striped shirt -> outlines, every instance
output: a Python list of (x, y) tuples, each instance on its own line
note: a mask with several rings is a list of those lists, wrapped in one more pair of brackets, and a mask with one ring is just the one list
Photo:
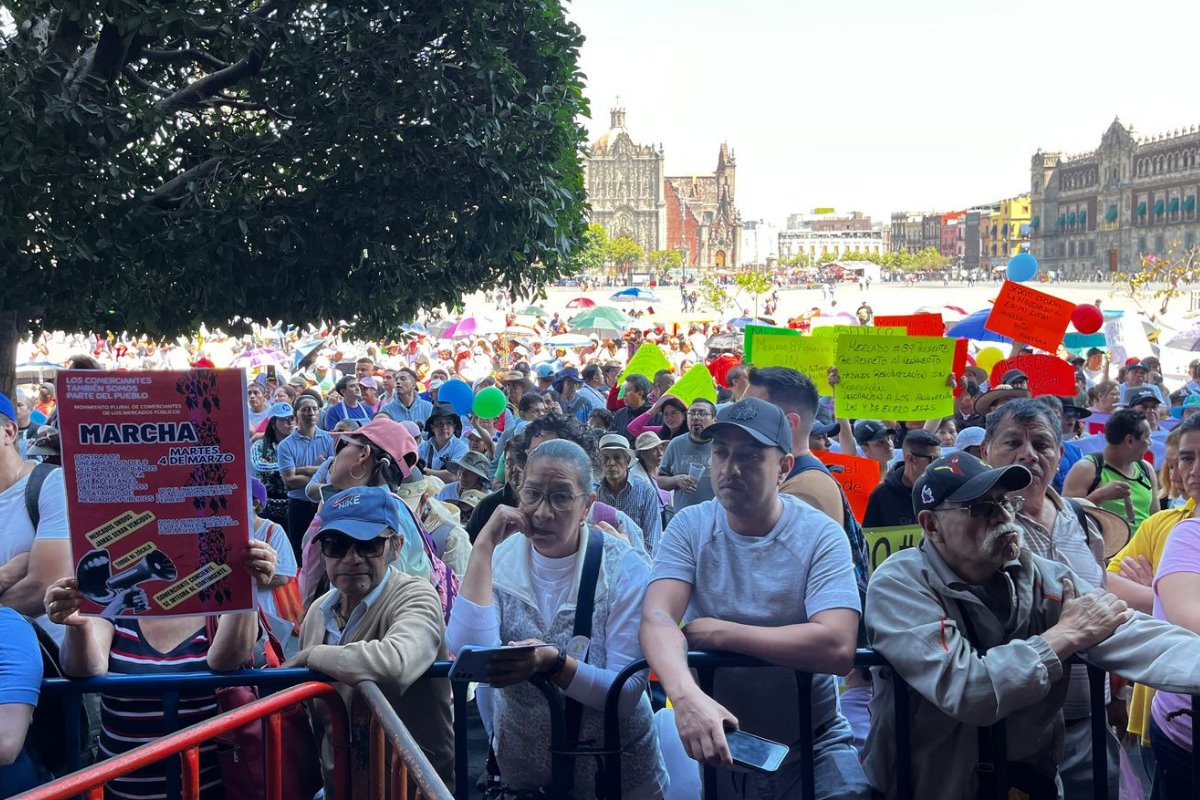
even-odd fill
[[(137, 621), (117, 619), (109, 659), (109, 674), (157, 674), (208, 670), (206, 657), (209, 646), (209, 638), (203, 625), (190, 637), (168, 653), (159, 653), (144, 639)], [(101, 750), (103, 757), (114, 757), (166, 735), (162, 698), (101, 694)], [(167, 800), (164, 763), (159, 763), (111, 781), (106, 788), (106, 798), (113, 800)], [(178, 707), (178, 724), (181, 728), (209, 719), (219, 713), (216, 696), (211, 691), (204, 693), (180, 693)], [(201, 800), (223, 800), (216, 742), (209, 741), (200, 747), (200, 774)]]

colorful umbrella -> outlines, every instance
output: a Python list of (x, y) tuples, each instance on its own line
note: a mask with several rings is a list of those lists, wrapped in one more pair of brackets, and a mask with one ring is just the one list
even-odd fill
[(230, 363), (231, 368), (254, 368), (266, 366), (285, 366), (288, 362), (288, 356), (280, 351), (269, 348), (258, 348), (245, 351), (233, 358)]
[(503, 330), (502, 326), (492, 320), (482, 317), (466, 317), (450, 325), (441, 333), (442, 338), (463, 338), (474, 336), (492, 334)]
[(572, 348), (585, 346), (591, 343), (591, 339), (589, 337), (574, 333), (558, 334), (544, 341), (546, 345), (554, 347)]
[(566, 304), (566, 309), (583, 309), (595, 307), (596, 303), (595, 301), (585, 297), (579, 297), (574, 299), (573, 299)]
[(542, 317), (549, 316), (544, 308), (536, 305), (530, 305), (515, 312), (515, 316), (525, 316)]
[(948, 329), (945, 335), (951, 338), (965, 338), (980, 341), (986, 341), (1010, 343), (1011, 339), (986, 329), (985, 324), (991, 312), (990, 308), (969, 314)]
[(660, 301), (651, 290), (640, 287), (627, 287), (611, 295), (610, 299), (615, 302), (622, 303), (629, 302), (634, 303), (638, 302), (655, 303)]
[(297, 346), (293, 351), (292, 356), (292, 369), (294, 370), (298, 368), (302, 362), (322, 347), (325, 343), (323, 339), (315, 339)]
[(743, 330), (748, 324), (774, 326), (774, 321), (764, 318), (754, 318), (742, 316), (728, 321), (727, 324), (736, 329)]

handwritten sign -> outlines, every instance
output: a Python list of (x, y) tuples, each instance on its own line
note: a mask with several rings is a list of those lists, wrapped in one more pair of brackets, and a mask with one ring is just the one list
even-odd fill
[(81, 612), (108, 618), (216, 614), (254, 608), (253, 582), (243, 566), (249, 535), (249, 481), (246, 436), (245, 376), (241, 370), (195, 370), (187, 371), (121, 372), (66, 371), (58, 374), (59, 412), (68, 515), (75, 574), (84, 597)]
[(828, 451), (813, 451), (813, 455), (825, 464), (846, 495), (855, 518), (861, 523), (864, 517), (871, 491), (881, 482), (879, 462), (867, 458)]
[(836, 363), (841, 381), (835, 394), (836, 417), (848, 418), (923, 420), (952, 415), (954, 409), (951, 387), (947, 385), (947, 377), (952, 371), (956, 346), (954, 339), (930, 337), (881, 337), (846, 335), (838, 337)]
[(744, 330), (744, 345), (745, 363), (761, 367), (779, 366), (792, 368), (811, 378), (822, 397), (834, 394), (828, 382), (828, 370), (834, 363), (837, 345), (837, 338), (805, 337), (795, 330), (749, 325)]
[(1005, 281), (985, 324), (986, 329), (1028, 344), (1037, 349), (1054, 352), (1062, 341), (1076, 304), (1012, 281)]
[(837, 337), (843, 335), (850, 335), (892, 337), (905, 336), (905, 329), (896, 327), (880, 327), (845, 325), (829, 325), (821, 327), (813, 327), (811, 336), (820, 337)]
[(1007, 359), (1003, 359), (995, 364), (991, 370), (989, 385), (994, 386), (1003, 382), (1002, 377), (1008, 370), (1017, 369), (1027, 374), (1030, 393), (1034, 396), (1051, 395), (1063, 397), (1073, 397), (1075, 393), (1075, 369), (1065, 361), (1054, 356), (1043, 354), (1026, 354)]
[(874, 325), (878, 327), (897, 327), (905, 329), (908, 336), (943, 336), (945, 332), (945, 325), (940, 313), (920, 313), (911, 315), (879, 316), (874, 317)]
[(889, 527), (864, 528), (863, 532), (868, 552), (869, 570), (872, 575), (880, 564), (893, 554), (901, 550), (915, 547), (920, 544), (923, 538), (923, 530), (918, 526), (893, 526)]

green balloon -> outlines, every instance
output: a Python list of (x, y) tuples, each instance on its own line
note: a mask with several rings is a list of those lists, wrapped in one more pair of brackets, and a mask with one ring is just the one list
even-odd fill
[(492, 419), (500, 417), (506, 408), (507, 399), (502, 390), (494, 386), (482, 389), (476, 396), (473, 403), (473, 411), (476, 416), (482, 419)]

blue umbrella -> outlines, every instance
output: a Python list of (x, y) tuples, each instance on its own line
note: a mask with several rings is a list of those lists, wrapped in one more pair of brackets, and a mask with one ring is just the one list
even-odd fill
[(729, 320), (727, 324), (736, 329), (742, 330), (748, 325), (765, 325), (770, 326), (774, 323), (768, 319), (747, 317), (743, 316)]
[(965, 338), (980, 341), (989, 341), (1007, 343), (1011, 343), (1011, 339), (986, 329), (985, 324), (991, 312), (990, 308), (970, 314), (954, 325), (946, 332), (946, 336), (952, 338)]
[(292, 366), (293, 370), (298, 368), (299, 366), (306, 358), (324, 345), (324, 339), (318, 339), (299, 345), (294, 349), (292, 354), (293, 360)]
[(611, 295), (610, 299), (615, 302), (645, 302), (650, 303), (659, 302), (659, 298), (657, 298), (651, 290), (640, 287), (627, 287)]

